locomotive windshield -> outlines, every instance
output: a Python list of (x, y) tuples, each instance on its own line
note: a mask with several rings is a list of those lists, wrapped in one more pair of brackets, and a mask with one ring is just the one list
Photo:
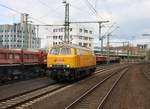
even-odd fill
[(70, 48), (62, 48), (60, 54), (66, 55), (64, 54), (70, 54)]
[(70, 48), (53, 48), (50, 50), (50, 54), (59, 55), (57, 54), (67, 55), (71, 53)]
[(50, 50), (50, 54), (54, 54), (55, 55), (59, 54), (60, 50), (60, 48), (53, 48)]

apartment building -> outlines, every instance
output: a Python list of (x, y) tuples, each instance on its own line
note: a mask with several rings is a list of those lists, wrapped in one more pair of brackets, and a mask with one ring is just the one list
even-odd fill
[(7, 48), (40, 48), (41, 43), (41, 39), (37, 37), (36, 36), (36, 29), (34, 25), (28, 23), (27, 20), (28, 15), (26, 14), (22, 14), (21, 17), (21, 22), (19, 23), (15, 23), (11, 25), (9, 24), (0, 25), (0, 47)]
[[(93, 32), (93, 28), (88, 27), (88, 26), (81, 25), (75, 24), (77, 25), (72, 25), (70, 26), (69, 35), (69, 39), (70, 43), (85, 47), (92, 48), (93, 46), (93, 41), (94, 37), (93, 39), (94, 34)], [(58, 45), (63, 43), (64, 39), (64, 27), (52, 27), (51, 29), (50, 27), (50, 32), (48, 36), (47, 37), (47, 46), (50, 47), (54, 45)]]

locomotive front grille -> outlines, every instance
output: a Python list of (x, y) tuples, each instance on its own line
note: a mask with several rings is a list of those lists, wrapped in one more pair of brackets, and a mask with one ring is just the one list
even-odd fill
[(67, 68), (67, 65), (61, 65), (55, 64), (57, 65), (52, 65), (52, 68)]

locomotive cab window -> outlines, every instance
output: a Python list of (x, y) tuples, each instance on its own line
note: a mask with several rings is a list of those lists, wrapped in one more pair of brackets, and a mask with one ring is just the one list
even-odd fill
[(71, 52), (70, 48), (53, 48), (50, 50), (50, 54), (59, 55), (59, 54), (62, 55), (66, 55), (71, 54)]
[(71, 53), (70, 48), (62, 48), (60, 54), (67, 55)]
[(60, 48), (53, 48), (50, 50), (50, 54), (58, 55), (60, 51)]

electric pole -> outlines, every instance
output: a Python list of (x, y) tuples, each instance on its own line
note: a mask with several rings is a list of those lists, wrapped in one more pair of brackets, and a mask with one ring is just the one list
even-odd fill
[(129, 64), (130, 55), (129, 51), (130, 52), (129, 50), (130, 46), (129, 47), (129, 43), (128, 41), (127, 50), (128, 48), (127, 53), (127, 59)]
[(64, 41), (65, 43), (69, 43), (69, 23), (70, 25), (69, 20), (69, 3), (65, 0), (63, 2), (65, 5), (65, 23), (64, 26), (65, 26), (64, 30), (65, 28), (64, 33), (65, 31), (64, 36)]
[(103, 55), (103, 38), (105, 37), (101, 36), (101, 33), (102, 29), (101, 31), (102, 27), (102, 23), (105, 23), (110, 21), (105, 21), (107, 22), (98, 22), (99, 24), (99, 40), (101, 40), (101, 55)]
[(110, 62), (110, 50), (109, 47), (110, 49), (109, 44), (110, 46), (109, 42), (110, 44), (109, 39), (111, 34), (108, 34), (107, 37), (107, 64), (111, 63)]
[(110, 41), (110, 37), (113, 32), (120, 27), (116, 26), (118, 27), (114, 28), (114, 30), (113, 30), (107, 34), (107, 64), (111, 63), (110, 62), (110, 44), (109, 46)]
[[(22, 25), (25, 25), (25, 38), (24, 39), (25, 43), (25, 48), (29, 48), (29, 35), (28, 30), (29, 32), (28, 27), (28, 18), (29, 14), (27, 14), (23, 13), (23, 22), (24, 24)], [(23, 43), (22, 47), (23, 45), (24, 45)], [(23, 48), (24, 48), (24, 47), (23, 47)]]

